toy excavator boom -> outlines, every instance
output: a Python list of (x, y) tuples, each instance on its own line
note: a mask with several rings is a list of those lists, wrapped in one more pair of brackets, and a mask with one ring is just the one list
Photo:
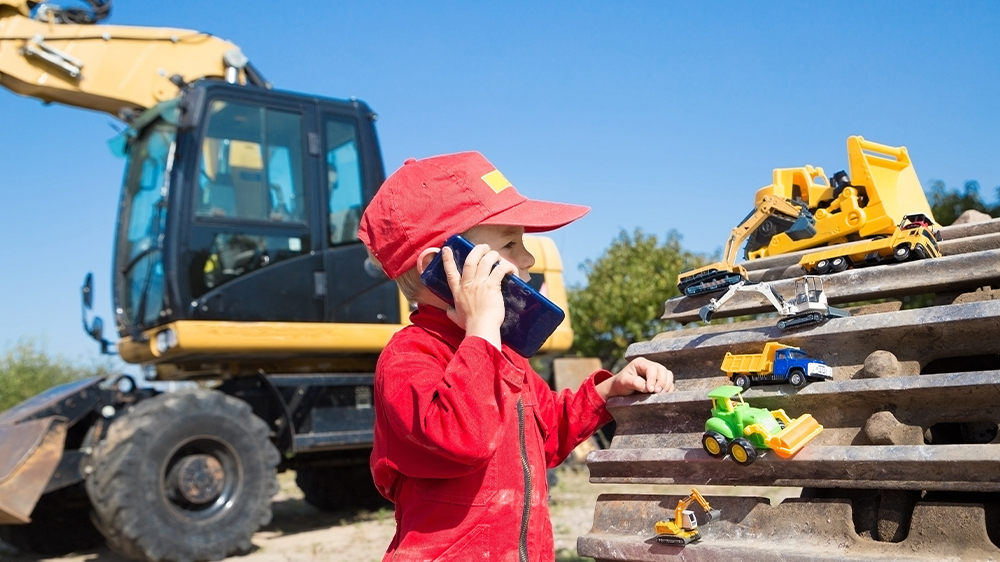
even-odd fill
[(692, 493), (678, 501), (672, 521), (664, 520), (658, 521), (655, 525), (657, 536), (657, 541), (666, 544), (682, 546), (699, 539), (698, 523), (694, 516), (694, 512), (686, 509), (693, 501), (698, 503), (707, 516), (706, 523), (718, 520), (720, 516), (719, 510), (712, 509), (708, 502), (696, 489), (692, 488)]
[(799, 240), (815, 235), (815, 221), (811, 213), (802, 206), (798, 206), (780, 197), (769, 195), (765, 195), (752, 213), (745, 218), (732, 232), (724, 248), (722, 261), (693, 270), (681, 273), (678, 277), (678, 288), (683, 295), (691, 296), (718, 291), (747, 279), (746, 270), (741, 266), (735, 264), (737, 253), (744, 241), (772, 216), (784, 216), (792, 224), (784, 233)]

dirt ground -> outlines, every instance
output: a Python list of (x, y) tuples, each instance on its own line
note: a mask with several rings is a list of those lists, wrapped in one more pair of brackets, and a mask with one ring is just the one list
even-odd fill
[[(324, 513), (305, 503), (301, 492), (295, 485), (294, 472), (279, 474), (280, 491), (274, 498), (272, 523), (254, 535), (255, 550), (246, 556), (227, 558), (232, 562), (367, 562), (380, 560), (394, 533), (393, 515), (391, 511)], [(576, 539), (590, 530), (597, 497), (603, 493), (631, 493), (686, 494), (690, 489), (676, 486), (620, 485), (591, 484), (585, 465), (564, 465), (557, 470), (558, 482), (549, 495), (558, 562), (566, 562), (591, 559), (577, 557)], [(106, 547), (57, 558), (41, 558), (14, 552), (6, 545), (0, 543), (0, 560), (8, 562), (127, 562)]]

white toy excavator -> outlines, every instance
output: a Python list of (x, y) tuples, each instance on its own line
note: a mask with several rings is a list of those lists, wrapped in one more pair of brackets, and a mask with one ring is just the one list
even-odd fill
[(714, 299), (700, 309), (699, 314), (702, 320), (708, 322), (716, 312), (739, 292), (757, 292), (764, 296), (775, 308), (782, 318), (778, 322), (777, 327), (782, 330), (818, 324), (830, 318), (849, 316), (849, 312), (829, 305), (823, 289), (822, 279), (817, 276), (805, 276), (794, 280), (795, 296), (791, 301), (786, 301), (765, 282), (749, 283), (744, 280), (732, 285), (722, 297)]

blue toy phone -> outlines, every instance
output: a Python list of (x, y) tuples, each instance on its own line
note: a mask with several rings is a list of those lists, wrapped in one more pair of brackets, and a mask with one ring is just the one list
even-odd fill
[[(505, 306), (505, 318), (500, 329), (501, 341), (523, 357), (530, 357), (535, 354), (544, 342), (555, 330), (565, 317), (564, 311), (520, 278), (508, 274), (504, 276), (500, 286)], [(453, 306), (454, 302), (443, 266), (442, 254), (438, 253), (422, 274), (421, 281), (432, 293)], [(460, 235), (454, 235), (445, 242), (445, 246), (451, 248), (460, 272), (467, 256), (475, 246)]]

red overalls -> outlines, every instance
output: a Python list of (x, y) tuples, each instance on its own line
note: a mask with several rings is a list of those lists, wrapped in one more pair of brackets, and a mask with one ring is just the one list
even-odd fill
[(577, 392), (554, 393), (532, 369), (529, 362), (504, 346), (502, 352), (480, 337), (468, 337), (439, 309), (423, 305), (411, 316), (412, 324), (393, 336), (379, 358), (375, 381), (376, 417), (371, 465), (375, 482), (382, 494), (395, 503), (396, 532), (384, 561), (471, 560), (553, 561), (554, 545), (547, 503), (546, 469), (562, 462), (576, 446), (611, 419), (594, 385), (613, 375), (603, 370), (591, 375)]

